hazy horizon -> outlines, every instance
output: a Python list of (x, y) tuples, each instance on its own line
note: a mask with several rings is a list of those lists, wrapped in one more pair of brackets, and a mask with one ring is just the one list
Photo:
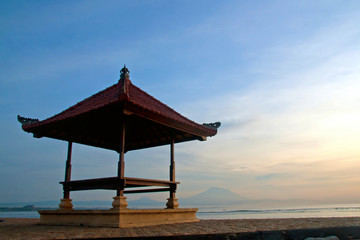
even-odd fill
[[(176, 180), (181, 182), (176, 193), (181, 199), (206, 190), (211, 186), (230, 189), (237, 194), (255, 199), (305, 199), (360, 202), (360, 126), (360, 1), (303, 1), (172, 1), (109, 1), (105, 4), (101, 1), (1, 1), (0, 16), (0, 105), (0, 202), (37, 201), (62, 198), (62, 188), (58, 182), (63, 181), (67, 147), (67, 142), (46, 138), (36, 139), (22, 130), (17, 115), (43, 120), (116, 83), (119, 78), (119, 72), (125, 63), (129, 70), (132, 83), (188, 118), (199, 123), (222, 122), (217, 135), (203, 142), (195, 141), (175, 145)], [(117, 152), (73, 144), (72, 179), (109, 177), (117, 175)], [(170, 146), (129, 152), (125, 156), (125, 175), (129, 177), (168, 179)], [(87, 191), (70, 193), (73, 200), (111, 200), (115, 191)], [(157, 199), (167, 199), (167, 193), (147, 195)]]
[[(256, 199), (248, 198), (235, 193), (229, 189), (213, 187), (186, 198), (179, 198), (178, 200), (182, 207), (217, 208), (226, 207), (230, 209), (235, 209), (239, 208), (246, 209), (260, 209), (289, 208), (301, 208), (306, 207), (311, 208), (318, 207), (316, 208), (335, 207), (346, 207), (350, 206), (354, 207), (358, 205), (358, 201), (353, 202), (349, 201), (314, 200), (308, 199)], [(166, 202), (165, 198), (160, 198), (156, 199), (148, 194), (137, 194), (132, 196), (127, 195), (130, 208), (138, 207), (153, 208), (165, 206)], [(23, 207), (29, 205), (35, 205), (35, 207), (57, 207), (60, 202), (58, 199), (47, 199), (49, 200), (33, 201), (11, 202), (0, 202), (0, 207)], [(83, 201), (74, 199), (73, 202), (75, 208), (82, 208), (86, 207), (95, 208), (111, 207), (112, 199), (98, 200), (87, 200)]]

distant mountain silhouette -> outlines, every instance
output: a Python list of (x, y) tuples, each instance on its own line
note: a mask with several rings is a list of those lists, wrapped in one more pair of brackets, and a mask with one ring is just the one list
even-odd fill
[(227, 189), (223, 188), (212, 187), (212, 188), (188, 198), (184, 198), (179, 200), (180, 204), (183, 205), (205, 206), (228, 205), (238, 204), (245, 203), (251, 200), (242, 196), (231, 191)]

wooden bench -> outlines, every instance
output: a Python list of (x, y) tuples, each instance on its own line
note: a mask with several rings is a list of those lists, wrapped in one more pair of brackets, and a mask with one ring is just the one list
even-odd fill
[[(175, 192), (179, 183), (180, 182), (161, 180), (147, 179), (127, 177), (119, 178), (121, 177), (108, 177), (106, 178), (99, 178), (93, 179), (77, 180), (66, 182), (59, 182), (63, 185), (64, 191), (69, 191), (94, 190), (124, 190), (124, 194), (125, 193), (135, 193), (158, 192), (162, 192), (166, 191)], [(163, 187), (163, 188), (142, 189), (134, 190), (125, 190), (123, 189), (129, 188), (148, 187), (152, 187), (150, 186)]]

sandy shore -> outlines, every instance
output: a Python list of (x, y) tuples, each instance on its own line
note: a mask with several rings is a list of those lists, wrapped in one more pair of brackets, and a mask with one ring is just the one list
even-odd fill
[(360, 217), (348, 217), (346, 218), (312, 218), (278, 219), (252, 219), (230, 220), (202, 220), (197, 223), (190, 223), (163, 225), (148, 227), (139, 227), (122, 229), (114, 228), (96, 227), (74, 226), (48, 226), (38, 225), (39, 219), (11, 218), (4, 218), (0, 225), (0, 239), (58, 239), (105, 238), (128, 237), (170, 236), (179, 235), (216, 234), (249, 232), (300, 229), (319, 228), (360, 226)]

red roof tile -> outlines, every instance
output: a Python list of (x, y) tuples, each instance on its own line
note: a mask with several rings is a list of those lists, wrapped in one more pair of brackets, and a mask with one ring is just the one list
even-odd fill
[(213, 136), (217, 133), (217, 130), (194, 122), (178, 113), (174, 110), (132, 84), (128, 78), (120, 79), (119, 82), (89, 97), (60, 113), (42, 121), (22, 126), (24, 130), (30, 132), (34, 129), (48, 124), (70, 119), (81, 115), (104, 107), (109, 105), (122, 102), (131, 104), (147, 112), (147, 118), (155, 118), (150, 120), (158, 121), (163, 124), (167, 123), (169, 127), (175, 127), (180, 130), (196, 135), (204, 137)]

